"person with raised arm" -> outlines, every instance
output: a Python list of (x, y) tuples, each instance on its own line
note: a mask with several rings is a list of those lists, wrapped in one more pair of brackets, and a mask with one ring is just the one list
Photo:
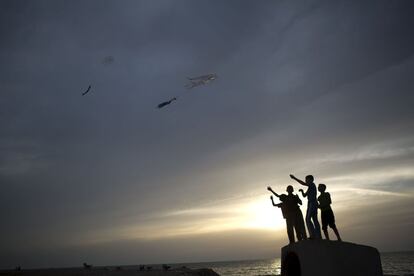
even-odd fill
[(290, 177), (295, 180), (300, 184), (308, 187), (305, 193), (302, 188), (298, 191), (301, 192), (303, 197), (307, 197), (308, 201), (307, 210), (305, 219), (309, 234), (311, 239), (321, 239), (321, 232), (320, 225), (318, 221), (318, 212), (317, 191), (316, 186), (314, 183), (314, 177), (311, 175), (306, 175), (305, 182), (297, 178), (291, 174)]
[(272, 195), (271, 197), (272, 205), (281, 208), (283, 216), (286, 220), (287, 233), (289, 239), (289, 243), (295, 243), (294, 232), (295, 228), (296, 236), (298, 241), (306, 239), (306, 231), (304, 225), (303, 216), (299, 206), (302, 202), (297, 195), (293, 194), (294, 190), (290, 184), (285, 190), (289, 193), (280, 195), (273, 191), (272, 187), (267, 187), (268, 191), (272, 192), (274, 196), (278, 197), (282, 203), (275, 204)]

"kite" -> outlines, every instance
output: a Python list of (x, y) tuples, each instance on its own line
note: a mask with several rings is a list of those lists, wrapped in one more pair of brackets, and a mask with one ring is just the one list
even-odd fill
[(159, 106), (157, 106), (159, 109), (164, 107), (170, 104), (174, 101), (178, 99), (175, 97), (173, 98), (168, 101), (163, 102), (157, 105)]
[(91, 85), (90, 84), (86, 91), (82, 93), (82, 96), (86, 95), (90, 90), (91, 89)]
[[(201, 85), (205, 85), (217, 79), (217, 74), (215, 73), (211, 73), (213, 74), (209, 74), (191, 78), (186, 78), (191, 82), (184, 86), (188, 89), (190, 89)], [(168, 101), (163, 102), (157, 105), (159, 106), (156, 106), (160, 109), (170, 104), (178, 98), (174, 97)]]
[(188, 89), (190, 89), (201, 85), (205, 85), (214, 80), (217, 79), (217, 76), (214, 72), (213, 74), (209, 74), (196, 77), (192, 78), (186, 78), (192, 83), (188, 83), (187, 85), (184, 86)]
[(114, 57), (112, 56), (107, 56), (103, 59), (102, 63), (105, 65), (109, 65), (113, 63), (114, 63)]

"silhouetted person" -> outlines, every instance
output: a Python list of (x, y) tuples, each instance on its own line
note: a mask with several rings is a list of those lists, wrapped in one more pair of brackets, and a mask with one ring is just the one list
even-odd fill
[(308, 198), (308, 202), (306, 216), (306, 223), (310, 237), (310, 239), (321, 239), (321, 234), (320, 225), (318, 221), (318, 217), (317, 213), (318, 209), (316, 184), (315, 186), (314, 181), (314, 177), (311, 175), (307, 175), (304, 181), (300, 180), (293, 175), (290, 175), (291, 178), (295, 180), (300, 184), (309, 187), (305, 193), (302, 189), (298, 190), (302, 193), (302, 196)]
[(306, 233), (304, 225), (303, 216), (301, 211), (299, 207), (302, 203), (302, 202), (297, 195), (293, 194), (294, 189), (290, 184), (286, 189), (288, 195), (283, 194), (279, 195), (275, 192), (269, 186), (267, 189), (280, 199), (281, 203), (275, 204), (272, 195), (271, 199), (273, 206), (280, 207), (282, 210), (283, 217), (286, 219), (286, 224), (289, 241), (289, 243), (295, 243), (294, 233), (293, 229), (295, 229), (296, 235), (298, 241), (306, 239)]
[(324, 184), (319, 184), (318, 187), (320, 194), (318, 198), (319, 205), (318, 206), (321, 210), (322, 229), (324, 233), (327, 240), (330, 240), (328, 231), (327, 229), (328, 225), (332, 228), (336, 235), (338, 241), (341, 241), (341, 238), (336, 226), (335, 221), (335, 219), (333, 211), (331, 207), (331, 199), (330, 195), (326, 190), (326, 185)]

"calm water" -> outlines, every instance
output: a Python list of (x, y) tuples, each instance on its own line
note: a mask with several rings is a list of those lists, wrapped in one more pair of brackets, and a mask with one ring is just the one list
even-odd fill
[(414, 251), (412, 252), (405, 252), (385, 253), (381, 253), (381, 258), (383, 269), (384, 274), (407, 275), (414, 275)]
[[(276, 258), (269, 260), (241, 261), (200, 263), (181, 264), (191, 268), (203, 268), (207, 267), (211, 268), (221, 275), (226, 276), (244, 275), (246, 276), (269, 275), (280, 275), (280, 258)], [(414, 252), (398, 252), (394, 253), (382, 253), (381, 257), (384, 275), (414, 275)]]

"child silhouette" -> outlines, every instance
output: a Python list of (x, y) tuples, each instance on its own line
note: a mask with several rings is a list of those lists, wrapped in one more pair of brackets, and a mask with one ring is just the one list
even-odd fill
[(306, 215), (306, 219), (305, 219), (309, 234), (311, 239), (321, 239), (320, 225), (318, 221), (317, 210), (318, 210), (317, 197), (316, 199), (317, 193), (316, 186), (314, 183), (314, 177), (311, 175), (307, 175), (304, 182), (291, 174), (290, 177), (294, 180), (300, 184), (308, 187), (307, 191), (305, 192), (301, 189), (298, 191), (302, 193), (302, 196), (308, 198), (308, 202)]
[(298, 241), (306, 239), (306, 231), (304, 225), (303, 216), (301, 211), (299, 207), (302, 203), (302, 202), (297, 195), (293, 194), (294, 190), (290, 184), (286, 189), (288, 194), (282, 194), (280, 195), (273, 191), (271, 187), (266, 188), (280, 199), (281, 203), (275, 204), (274, 200), (272, 195), (271, 197), (272, 205), (276, 207), (281, 207), (283, 216), (286, 220), (286, 224), (289, 241), (291, 243), (295, 243), (294, 232), (295, 228), (296, 236)]
[(331, 207), (331, 199), (330, 195), (326, 190), (326, 185), (324, 184), (319, 184), (318, 186), (318, 190), (320, 194), (318, 198), (318, 203), (319, 201), (318, 207), (321, 211), (322, 229), (327, 240), (330, 240), (328, 231), (327, 229), (328, 225), (331, 227), (334, 232), (336, 236), (338, 241), (341, 241), (341, 238), (336, 226), (334, 214)]

